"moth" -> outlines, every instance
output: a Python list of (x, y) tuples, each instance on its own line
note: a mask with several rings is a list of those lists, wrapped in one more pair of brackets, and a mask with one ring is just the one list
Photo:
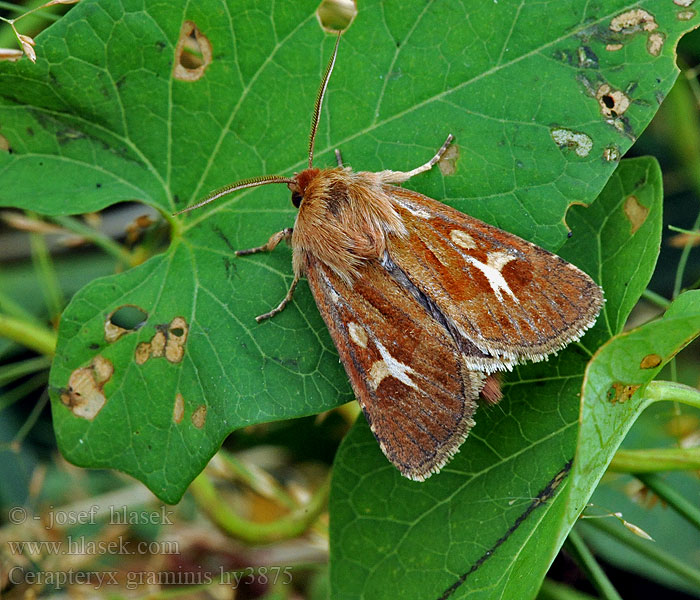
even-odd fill
[(277, 307), (257, 317), (258, 322), (276, 315), (288, 304), (301, 277), (305, 276), (367, 420), (384, 454), (406, 478), (421, 481), (440, 470), (459, 449), (473, 425), (478, 396), (495, 403), (501, 395), (497, 374), (527, 360), (538, 361), (578, 339), (594, 324), (603, 302), (602, 290), (587, 274), (557, 256), (525, 240), (473, 218), (421, 194), (398, 185), (434, 167), (453, 140), (452, 135), (428, 163), (409, 171), (355, 172), (343, 165), (337, 150), (338, 167), (320, 169), (313, 166), (313, 150), (322, 104), (338, 51), (339, 35), (316, 98), (310, 133), (308, 167), (292, 177), (272, 175), (242, 180), (210, 193), (205, 199), (181, 212), (197, 208), (238, 190), (275, 183), (287, 184), (297, 211), (294, 227), (273, 234), (264, 245), (235, 253), (240, 256), (273, 250), (283, 239), (292, 245), (294, 278), (286, 295)]

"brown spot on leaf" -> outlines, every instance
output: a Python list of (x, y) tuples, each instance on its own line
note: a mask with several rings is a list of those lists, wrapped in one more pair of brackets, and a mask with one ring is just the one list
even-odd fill
[(175, 399), (173, 410), (173, 421), (178, 424), (182, 421), (184, 414), (184, 399), (181, 393), (177, 393)]
[(201, 405), (193, 412), (191, 419), (193, 424), (196, 428), (200, 429), (204, 426), (206, 419), (207, 409), (205, 405)]
[(677, 19), (681, 21), (687, 21), (692, 19), (696, 16), (697, 12), (693, 9), (689, 9), (691, 10), (679, 11), (677, 14)]
[(686, 7), (686, 8), (692, 5), (695, 1), (696, 0), (673, 0), (675, 4), (682, 7)]
[(194, 22), (188, 20), (183, 23), (175, 50), (175, 55), (173, 75), (178, 80), (192, 82), (201, 78), (212, 60), (212, 46), (210, 41), (198, 28)]
[(135, 353), (135, 362), (140, 365), (144, 364), (150, 356), (151, 350), (151, 344), (147, 342), (140, 342), (136, 348)]
[(618, 51), (623, 48), (623, 44), (619, 43), (611, 43), (607, 44), (605, 49), (608, 51)]
[(156, 332), (150, 342), (141, 342), (137, 347), (135, 351), (135, 362), (140, 365), (145, 363), (150, 358), (159, 358), (164, 356), (171, 363), (180, 363), (184, 357), (185, 345), (188, 336), (189, 326), (184, 318), (178, 316), (173, 319), (170, 324), (164, 324), (156, 325)]
[(156, 333), (152, 339), (151, 344), (151, 357), (158, 358), (164, 356), (164, 351), (166, 343), (166, 335), (163, 325), (158, 325)]
[(184, 346), (187, 339), (188, 331), (188, 327), (187, 323), (183, 317), (175, 317), (170, 324), (167, 335), (167, 342), (165, 352), (166, 359), (172, 363), (177, 363), (181, 361), (184, 355)]
[(615, 90), (607, 83), (599, 86), (596, 92), (596, 97), (599, 103), (601, 112), (606, 118), (614, 118), (624, 114), (629, 107), (630, 103), (629, 97), (622, 90)]
[(453, 175), (456, 171), (456, 164), (459, 157), (459, 148), (456, 144), (452, 143), (446, 150), (437, 164), (442, 174), (446, 176)]
[(103, 392), (103, 387), (111, 377), (114, 371), (112, 362), (99, 355), (92, 360), (89, 366), (80, 368), (73, 371), (69, 379), (68, 386), (61, 394), (61, 400), (76, 416), (90, 420), (94, 419), (106, 402), (106, 398)]
[(649, 32), (656, 30), (658, 26), (653, 15), (643, 9), (633, 9), (614, 17), (611, 22), (610, 27), (610, 31), (626, 34), (634, 33), (642, 30)]
[(147, 319), (147, 313), (137, 306), (133, 305), (123, 305), (113, 311), (106, 319), (104, 329), (105, 335), (105, 339), (108, 343), (112, 343), (116, 341), (125, 334), (133, 332), (143, 326)]
[(603, 155), (603, 159), (608, 162), (615, 162), (619, 161), (621, 156), (620, 150), (616, 145), (611, 145), (604, 148)]
[(639, 389), (640, 385), (626, 384), (619, 382), (614, 382), (608, 391), (606, 396), (611, 403), (624, 403)]
[(663, 359), (657, 354), (650, 354), (645, 356), (642, 360), (640, 364), (640, 369), (651, 369), (656, 367), (660, 365)]
[(625, 215), (630, 222), (630, 235), (634, 234), (642, 226), (646, 219), (650, 210), (639, 202), (636, 196), (630, 194), (625, 201), (624, 210)]
[(554, 142), (562, 149), (567, 149), (575, 152), (575, 154), (581, 157), (586, 157), (590, 152), (593, 146), (593, 140), (587, 134), (560, 127), (550, 129), (550, 134)]
[(346, 30), (350, 25), (357, 14), (357, 8), (355, 0), (322, 0), (316, 12), (317, 17), (322, 28), (328, 32), (335, 33)]
[(665, 34), (658, 32), (654, 32), (649, 35), (647, 39), (647, 49), (649, 53), (653, 56), (657, 56), (661, 53), (665, 40)]
[(0, 151), (9, 152), (11, 147), (9, 141), (6, 137), (1, 134), (0, 135)]

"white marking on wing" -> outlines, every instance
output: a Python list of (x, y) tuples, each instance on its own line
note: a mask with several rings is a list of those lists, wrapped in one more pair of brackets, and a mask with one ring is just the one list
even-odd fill
[(479, 269), (487, 279), (494, 293), (500, 302), (504, 300), (501, 291), (505, 291), (517, 304), (519, 302), (502, 275), (501, 271), (503, 267), (516, 258), (504, 252), (491, 252), (487, 254), (487, 263), (484, 263), (471, 256), (465, 257), (465, 259)]
[(367, 348), (368, 337), (366, 331), (361, 326), (354, 322), (350, 322), (348, 325), (348, 330), (350, 339), (358, 346), (362, 348)]
[(451, 230), (450, 237), (453, 243), (465, 249), (475, 249), (477, 245), (473, 237), (467, 233), (463, 231), (459, 230)]
[(388, 376), (394, 377), (406, 385), (417, 390), (419, 389), (409, 376), (415, 372), (412, 368), (394, 359), (386, 348), (379, 342), (375, 340), (375, 343), (383, 359), (379, 360), (372, 365), (369, 376), (375, 391), (383, 379)]

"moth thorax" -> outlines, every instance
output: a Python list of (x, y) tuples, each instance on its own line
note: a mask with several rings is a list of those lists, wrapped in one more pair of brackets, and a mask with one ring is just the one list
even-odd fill
[(352, 281), (365, 261), (380, 259), (386, 248), (388, 234), (403, 231), (403, 226), (387, 195), (371, 173), (356, 173), (347, 168), (338, 167), (324, 170), (308, 169), (295, 176), (296, 185), (303, 194), (294, 229), (293, 246), (300, 252), (308, 253), (327, 265), (347, 281)]

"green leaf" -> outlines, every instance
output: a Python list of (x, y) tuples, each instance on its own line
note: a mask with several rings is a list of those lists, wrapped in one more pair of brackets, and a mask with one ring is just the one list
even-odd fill
[[(291, 282), (290, 252), (282, 248), (269, 255), (235, 259), (232, 250), (257, 245), (294, 221), (287, 191), (275, 186), (243, 192), (190, 215), (175, 219), (169, 215), (231, 180), (273, 172), (289, 175), (305, 165), (308, 125), (317, 86), (334, 39), (321, 31), (315, 16), (317, 0), (283, 3), (244, 1), (85, 0), (37, 39), (38, 62), (1, 63), (0, 132), (12, 150), (0, 153), (0, 203), (52, 214), (80, 213), (134, 198), (155, 207), (173, 225), (173, 242), (166, 253), (131, 271), (94, 282), (74, 297), (63, 318), (51, 381), (54, 420), (61, 452), (76, 465), (118, 468), (139, 478), (164, 500), (175, 502), (231, 430), (253, 423), (300, 416), (327, 409), (350, 398), (349, 385), (305, 285), (298, 290), (293, 304), (271, 322), (256, 324), (253, 317), (275, 306)], [(552, 249), (559, 247), (567, 234), (562, 218), (571, 201), (589, 203), (601, 190), (620, 157), (649, 121), (677, 74), (673, 49), (679, 36), (699, 19), (679, 20), (680, 7), (658, 0), (640, 3), (650, 16), (641, 25), (614, 32), (613, 19), (631, 9), (623, 0), (590, 5), (573, 0), (553, 2), (382, 2), (366, 2), (343, 40), (316, 142), (316, 165), (333, 165), (333, 148), (340, 147), (346, 163), (363, 170), (408, 169), (427, 160), (450, 132), (457, 136), (455, 173), (444, 177), (436, 168), (408, 185)], [(199, 80), (185, 82), (172, 76), (178, 38), (187, 19), (211, 42), (213, 59)], [(188, 333), (181, 363), (153, 357), (137, 365), (135, 349), (170, 330)], [(134, 305), (146, 313), (144, 326), (108, 343), (103, 329), (110, 314), (124, 305)], [(75, 416), (62, 402), (73, 376), (82, 380), (85, 393), (106, 404), (92, 420)], [(655, 31), (664, 37), (662, 47), (650, 46)], [(171, 326), (180, 317), (186, 327)]]
[[(567, 476), (576, 451), (580, 393), (586, 364), (592, 353), (589, 341), (616, 332), (645, 287), (655, 264), (661, 225), (661, 176), (655, 159), (623, 160), (599, 198), (588, 208), (571, 210), (567, 218), (573, 234), (560, 253), (595, 276), (622, 278), (627, 284), (613, 284), (596, 327), (581, 341), (546, 362), (519, 368), (504, 380), (504, 398), (497, 407), (480, 409), (476, 415), (477, 423), (458, 455), (440, 474), (419, 485), (401, 478), (380, 452), (364, 420), (360, 419), (343, 443), (336, 459), (331, 497), (331, 578), (335, 597), (391, 598), (399, 590), (408, 597), (526, 598), (534, 596), (563, 539), (558, 536), (574, 523), (565, 513), (567, 495), (558, 493), (569, 484)], [(647, 209), (644, 221), (633, 232), (625, 210), (631, 194)]]
[(582, 396), (578, 448), (571, 479), (568, 503), (568, 519), (573, 521), (581, 512), (627, 432), (642, 411), (653, 402), (666, 398), (646, 393), (648, 385), (664, 365), (700, 334), (700, 291), (690, 291), (679, 296), (660, 319), (614, 337), (599, 349), (587, 367)]

